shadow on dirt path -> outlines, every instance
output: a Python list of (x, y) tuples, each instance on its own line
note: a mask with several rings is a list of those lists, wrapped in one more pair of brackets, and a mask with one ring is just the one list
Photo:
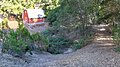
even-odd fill
[(112, 34), (111, 30), (110, 29), (109, 25), (95, 25), (93, 26), (96, 31), (95, 36), (93, 43), (97, 43), (101, 46), (114, 46), (116, 44), (113, 43)]

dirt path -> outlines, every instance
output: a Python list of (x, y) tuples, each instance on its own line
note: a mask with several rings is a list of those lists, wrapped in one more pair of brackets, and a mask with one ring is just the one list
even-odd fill
[(115, 52), (113, 49), (115, 46), (112, 41), (112, 39), (110, 35), (109, 36), (109, 32), (106, 32), (106, 26), (98, 25), (100, 26), (94, 26), (94, 27), (97, 31), (96, 35), (93, 42), (86, 46), (81, 49), (78, 50), (72, 53), (68, 54), (50, 55), (52, 54), (37, 54), (35, 53), (32, 55), (27, 56), (27, 59), (30, 61), (28, 62), (24, 62), (26, 61), (16, 58), (15, 58), (9, 55), (0, 53), (1, 57), (0, 55), (0, 67), (120, 67), (120, 53)]

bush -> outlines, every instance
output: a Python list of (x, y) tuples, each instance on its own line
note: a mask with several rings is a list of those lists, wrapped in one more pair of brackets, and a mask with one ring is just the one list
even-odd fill
[(1, 29), (0, 31), (0, 39), (2, 39), (3, 35), (3, 33)]
[(31, 44), (32, 44), (32, 40), (30, 39), (30, 35), (26, 28), (25, 29), (23, 25), (24, 24), (20, 25), (19, 29), (18, 29), (15, 31), (11, 29), (6, 33), (7, 32), (2, 32), (3, 35), (4, 33), (3, 38), (3, 43), (2, 52), (12, 54), (14, 56), (22, 56), (23, 55), (28, 51), (32, 49)]
[(112, 30), (112, 34), (113, 38), (114, 41), (117, 46), (115, 49), (115, 51), (116, 51), (120, 52), (120, 26), (113, 26)]
[[(91, 33), (93, 28), (88, 27), (89, 23), (89, 12), (87, 8), (89, 7), (91, 3), (90, 3), (91, 1), (84, 1), (78, 0), (72, 1), (74, 0), (66, 1), (68, 0), (64, 0), (60, 2), (60, 6), (56, 8), (50, 12), (47, 18), (50, 22), (50, 25), (55, 28), (55, 30), (53, 34), (57, 36), (64, 36), (65, 39), (68, 38), (68, 40), (73, 42), (72, 44), (74, 43), (74, 45), (72, 45), (72, 47), (74, 47), (76, 49), (80, 48), (84, 46), (85, 43), (86, 45), (87, 39), (88, 41), (92, 34), (94, 33)], [(87, 4), (89, 2), (89, 4), (85, 6), (85, 4)], [(78, 40), (78, 42), (74, 42), (74, 41)], [(70, 46), (71, 48), (71, 44)]]
[(51, 28), (47, 30), (46, 30), (40, 34), (45, 37), (47, 37), (45, 38), (48, 40), (44, 41), (45, 39), (42, 39), (42, 43), (43, 41), (45, 45), (46, 43), (48, 47), (47, 46), (47, 51), (53, 54), (56, 54), (63, 53), (63, 49), (71, 47), (71, 46), (73, 43), (71, 40), (66, 38), (61, 35), (57, 35), (57, 30), (56, 30), (52, 28)]
[(23, 55), (26, 51), (25, 51), (28, 46), (26, 41), (24, 40), (22, 39), (24, 38), (19, 37), (17, 32), (14, 32), (14, 30), (10, 30), (9, 34), (6, 35), (4, 40), (3, 43), (3, 47), (2, 52), (8, 53), (13, 55), (14, 56), (19, 56)]
[(73, 48), (78, 49), (82, 48), (83, 47), (89, 43), (87, 42), (90, 42), (92, 37), (91, 34), (86, 35), (88, 36), (81, 36), (79, 40), (75, 40), (74, 43)]
[(30, 34), (26, 28), (22, 25), (20, 25), (19, 29), (15, 30), (17, 31), (11, 30), (9, 30), (9, 32), (5, 34), (3, 33), (1, 34), (4, 34), (3, 43), (2, 53), (3, 52), (8, 53), (14, 56), (22, 56), (28, 51), (34, 50), (41, 51), (46, 51), (51, 53), (54, 54), (62, 53), (62, 50), (65, 48), (69, 48), (72, 43), (73, 42), (68, 39), (61, 36), (55, 35), (54, 36), (55, 30), (53, 28), (43, 31), (45, 32), (39, 33), (38, 33), (31, 35)]
[(112, 33), (114, 41), (116, 42), (116, 44), (120, 45), (120, 27), (119, 26), (115, 26), (112, 28), (112, 32), (114, 33)]
[(84, 46), (86, 41), (85, 37), (82, 37), (78, 40), (80, 41), (75, 41), (74, 43), (74, 47), (75, 49), (79, 49), (83, 47)]
[(53, 53), (51, 54), (56, 54), (63, 53), (63, 49), (68, 48), (72, 45), (72, 41), (70, 41), (70, 40), (63, 37), (58, 36), (56, 37), (48, 37), (49, 41), (49, 45), (48, 52)]

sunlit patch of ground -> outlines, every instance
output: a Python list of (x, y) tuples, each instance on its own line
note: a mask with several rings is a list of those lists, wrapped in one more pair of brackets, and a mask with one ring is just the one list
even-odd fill
[(108, 25), (97, 25), (93, 26), (95, 27), (97, 32), (96, 32), (94, 41), (97, 43), (98, 43), (99, 46), (114, 46), (116, 44), (113, 43), (113, 39), (109, 30)]
[(100, 37), (96, 36), (95, 40), (100, 41), (102, 40), (107, 41), (105, 40), (112, 41), (113, 40), (112, 36), (98, 36)]
[(100, 31), (105, 31), (106, 29), (105, 28), (101, 28), (101, 29), (98, 30)]
[(99, 27), (100, 28), (109, 26), (109, 24), (101, 24), (99, 25), (94, 25), (94, 27)]

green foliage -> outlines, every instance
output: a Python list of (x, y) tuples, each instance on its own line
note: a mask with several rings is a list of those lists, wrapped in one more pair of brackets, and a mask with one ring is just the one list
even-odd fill
[(0, 31), (0, 39), (2, 39), (3, 35), (3, 33), (1, 29)]
[[(62, 0), (60, 3), (60, 6), (56, 8), (50, 12), (47, 19), (51, 22), (50, 23), (51, 26), (55, 26), (56, 29), (60, 31), (61, 28), (61, 32), (63, 33), (65, 32), (62, 32), (63, 28), (64, 30), (64, 31), (68, 31), (72, 32), (73, 30), (77, 30), (76, 29), (81, 27), (82, 25), (82, 28), (86, 28), (85, 27), (88, 22), (87, 18), (88, 19), (87, 13), (86, 9), (87, 10), (86, 6), (82, 6), (87, 3), (87, 1), (85, 1), (77, 0), (79, 1), (75, 0), (76, 1), (69, 0), (71, 1), (66, 0)], [(82, 4), (83, 2), (84, 4)]]
[[(37, 33), (32, 35), (31, 36), (27, 29), (23, 26), (23, 23), (16, 31), (12, 30), (8, 31), (10, 32), (5, 34), (3, 33), (5, 32), (1, 33), (5, 35), (3, 37), (3, 45), (2, 52), (8, 53), (13, 55), (14, 56), (20, 56), (24, 55), (27, 51), (35, 50), (39, 51), (38, 50), (42, 51), (46, 51), (54, 54), (62, 53), (61, 49), (62, 50), (63, 48), (67, 48), (72, 44), (72, 40), (71, 42), (70, 40), (60, 36), (58, 37), (59, 36), (55, 37), (57, 36), (54, 37), (54, 35), (52, 33), (53, 30), (51, 29), (45, 31), (41, 33)], [(37, 46), (34, 45), (36, 44)]]
[(114, 41), (116, 42), (116, 44), (120, 45), (120, 26), (114, 26), (112, 30), (113, 34), (112, 33)]
[[(42, 50), (47, 50), (49, 46), (48, 46), (50, 42), (49, 43), (49, 39), (48, 36), (41, 34), (38, 33), (33, 35), (30, 35), (26, 28), (22, 27), (24, 26), (22, 24), (19, 29), (16, 30), (16, 32), (11, 31), (7, 34), (4, 35), (4, 46), (6, 47), (3, 47), (3, 51), (4, 49), (6, 53), (7, 51), (8, 53), (9, 49), (14, 50), (13, 52), (17, 53), (20, 52), (24, 52), (24, 53), (27, 51), (23, 51), (26, 49), (21, 49), (21, 47), (15, 45), (22, 45), (20, 44), (24, 45), (26, 45), (28, 46), (24, 48), (26, 48), (30, 47), (30, 44), (37, 44), (35, 43), (40, 42), (43, 46), (43, 44), (45, 45), (45, 49)], [(59, 0), (29, 0), (26, 2), (27, 1), (17, 0), (9, 0), (11, 1), (7, 0), (3, 0), (3, 2), (0, 1), (0, 7), (1, 5), (0, 10), (1, 8), (0, 13), (1, 13), (5, 16), (3, 17), (9, 17), (7, 16), (11, 13), (16, 14), (18, 14), (18, 19), (16, 20), (21, 21), (21, 17), (22, 13), (25, 8), (27, 9), (28, 8), (34, 8), (34, 5), (38, 3), (39, 4), (41, 4), (40, 9), (41, 7), (46, 10), (46, 14), (48, 14), (50, 10), (51, 11), (53, 9), (54, 9), (59, 6)], [(2, 26), (4, 26), (4, 28), (7, 27), (7, 21), (4, 21)], [(19, 49), (19, 51), (17, 50), (15, 49)], [(15, 42), (10, 41), (12, 40)], [(43, 5), (44, 3), (44, 7)], [(13, 43), (15, 44), (12, 44)]]
[(112, 31), (113, 38), (118, 44), (120, 43), (118, 43), (120, 39), (119, 34), (120, 36), (120, 28), (119, 30), (120, 25), (119, 27), (120, 22), (119, 17), (120, 19), (120, 6), (119, 8), (120, 4), (120, 1), (118, 0), (92, 0), (93, 5), (92, 3), (91, 6), (89, 8), (91, 11), (91, 13), (95, 13), (95, 14), (97, 18), (95, 19), (97, 19), (97, 23), (107, 23), (112, 25), (113, 26)]
[(22, 23), (16, 31), (15, 31), (11, 29), (10, 31), (9, 29), (9, 32), (7, 34), (1, 33), (4, 34), (3, 39), (3, 46), (2, 51), (6, 53), (12, 54), (14, 56), (18, 55), (16, 56), (22, 56), (23, 55), (28, 51), (34, 50), (38, 47), (35, 46), (36, 42), (40, 42), (44, 43), (40, 45), (45, 45), (45, 47), (41, 47), (40, 49), (45, 50), (43, 51), (47, 50), (47, 47), (48, 43), (46, 42), (48, 42), (46, 37), (43, 36), (38, 33), (31, 35), (30, 34), (27, 29), (23, 26), (23, 25)]
[(26, 46), (27, 48), (27, 44), (24, 40), (15, 38), (17, 37), (17, 33), (16, 33), (12, 30), (11, 29), (10, 33), (6, 38), (4, 42), (3, 48), (4, 48), (3, 52), (7, 52), (8, 50), (8, 53), (13, 54), (14, 51), (14, 55), (23, 55), (25, 52)]
[(9, 19), (5, 18), (4, 19), (2, 22), (2, 29), (7, 29), (8, 27), (7, 26), (8, 20)]
[[(42, 38), (42, 42), (45, 42), (43, 43), (48, 45), (47, 50), (49, 52), (53, 54), (56, 54), (63, 53), (63, 49), (68, 48), (74, 43), (71, 41), (71, 40), (64, 37), (63, 36), (55, 35), (56, 33), (53, 28), (49, 28), (51, 29), (46, 30), (40, 34), (45, 37), (47, 38), (43, 39)], [(45, 39), (46, 41), (44, 41)], [(46, 39), (47, 39), (48, 40), (46, 40)], [(47, 43), (46, 44), (46, 42), (47, 42)]]
[(35, 50), (37, 49), (38, 52), (39, 50), (42, 51), (48, 51), (46, 50), (50, 47), (48, 47), (49, 43), (49, 41), (47, 37), (39, 33), (37, 33), (32, 35), (31, 34), (30, 38), (33, 42), (34, 46), (36, 43), (37, 46)]
[(83, 47), (88, 44), (91, 40), (94, 34), (95, 33), (91, 31), (86, 35), (88, 36), (80, 36), (80, 39), (79, 40), (75, 40), (74, 43), (73, 48), (78, 49), (79, 49)]
[(72, 45), (72, 41), (70, 41), (70, 40), (63, 37), (59, 37), (61, 36), (57, 37), (51, 37), (47, 38), (49, 39), (49, 45), (48, 52), (55, 54), (62, 53), (63, 53), (62, 50), (66, 48), (68, 48)]
[[(94, 35), (89, 32), (92, 32), (92, 28), (90, 28), (86, 25), (89, 24), (89, 17), (88, 17), (90, 13), (90, 11), (88, 11), (88, 7), (91, 5), (91, 1), (85, 0), (86, 1), (80, 0), (63, 0), (61, 1), (60, 2), (60, 6), (59, 6), (51, 11), (48, 16), (47, 18), (50, 23), (49, 24), (55, 29), (54, 32), (58, 31), (56, 32), (58, 33), (54, 33), (55, 36), (61, 35), (59, 36), (64, 36), (64, 37), (69, 39), (73, 41), (71, 42), (77, 41), (75, 40), (79, 40), (79, 42), (77, 43), (75, 42), (75, 45), (72, 45), (76, 48), (81, 48), (85, 43), (91, 36), (88, 35)], [(88, 28), (90, 29), (87, 29)], [(81, 37), (82, 36), (84, 37)]]
[(120, 4), (120, 2), (117, 0), (92, 0), (92, 4), (93, 3), (89, 8), (93, 14), (94, 13), (95, 13), (97, 18), (95, 19), (97, 19), (97, 23), (114, 23), (114, 21), (116, 21), (115, 17), (116, 19), (119, 15), (120, 8), (118, 7)]
[(82, 38), (78, 40), (80, 41), (75, 41), (74, 43), (74, 47), (75, 49), (79, 49), (83, 47), (85, 45), (86, 39), (84, 37), (80, 37)]
[(116, 49), (115, 47), (115, 51), (117, 52), (120, 52), (120, 47), (119, 45)]
[(3, 0), (1, 1), (0, 2), (0, 14), (4, 14), (2, 15), (6, 18), (9, 18), (7, 17), (11, 14), (15, 14), (16, 16), (16, 20), (19, 22), (23, 21), (22, 20), (22, 14), (24, 9), (34, 9), (35, 8), (35, 4), (39, 4), (40, 5), (39, 8), (43, 8), (45, 10), (45, 14), (48, 15), (51, 10), (54, 9), (59, 6), (59, 0)]
[(31, 42), (31, 40), (29, 40), (29, 33), (24, 27), (23, 29), (21, 25), (21, 27), (15, 31), (11, 29), (10, 31), (9, 29), (9, 32), (5, 34), (4, 31), (2, 34), (4, 34), (3, 37), (3, 46), (2, 51), (6, 53), (13, 54), (11, 55), (15, 56), (18, 55), (16, 56), (21, 56), (25, 54), (26, 52), (26, 48), (29, 48), (30, 50), (30, 45), (29, 45)]

